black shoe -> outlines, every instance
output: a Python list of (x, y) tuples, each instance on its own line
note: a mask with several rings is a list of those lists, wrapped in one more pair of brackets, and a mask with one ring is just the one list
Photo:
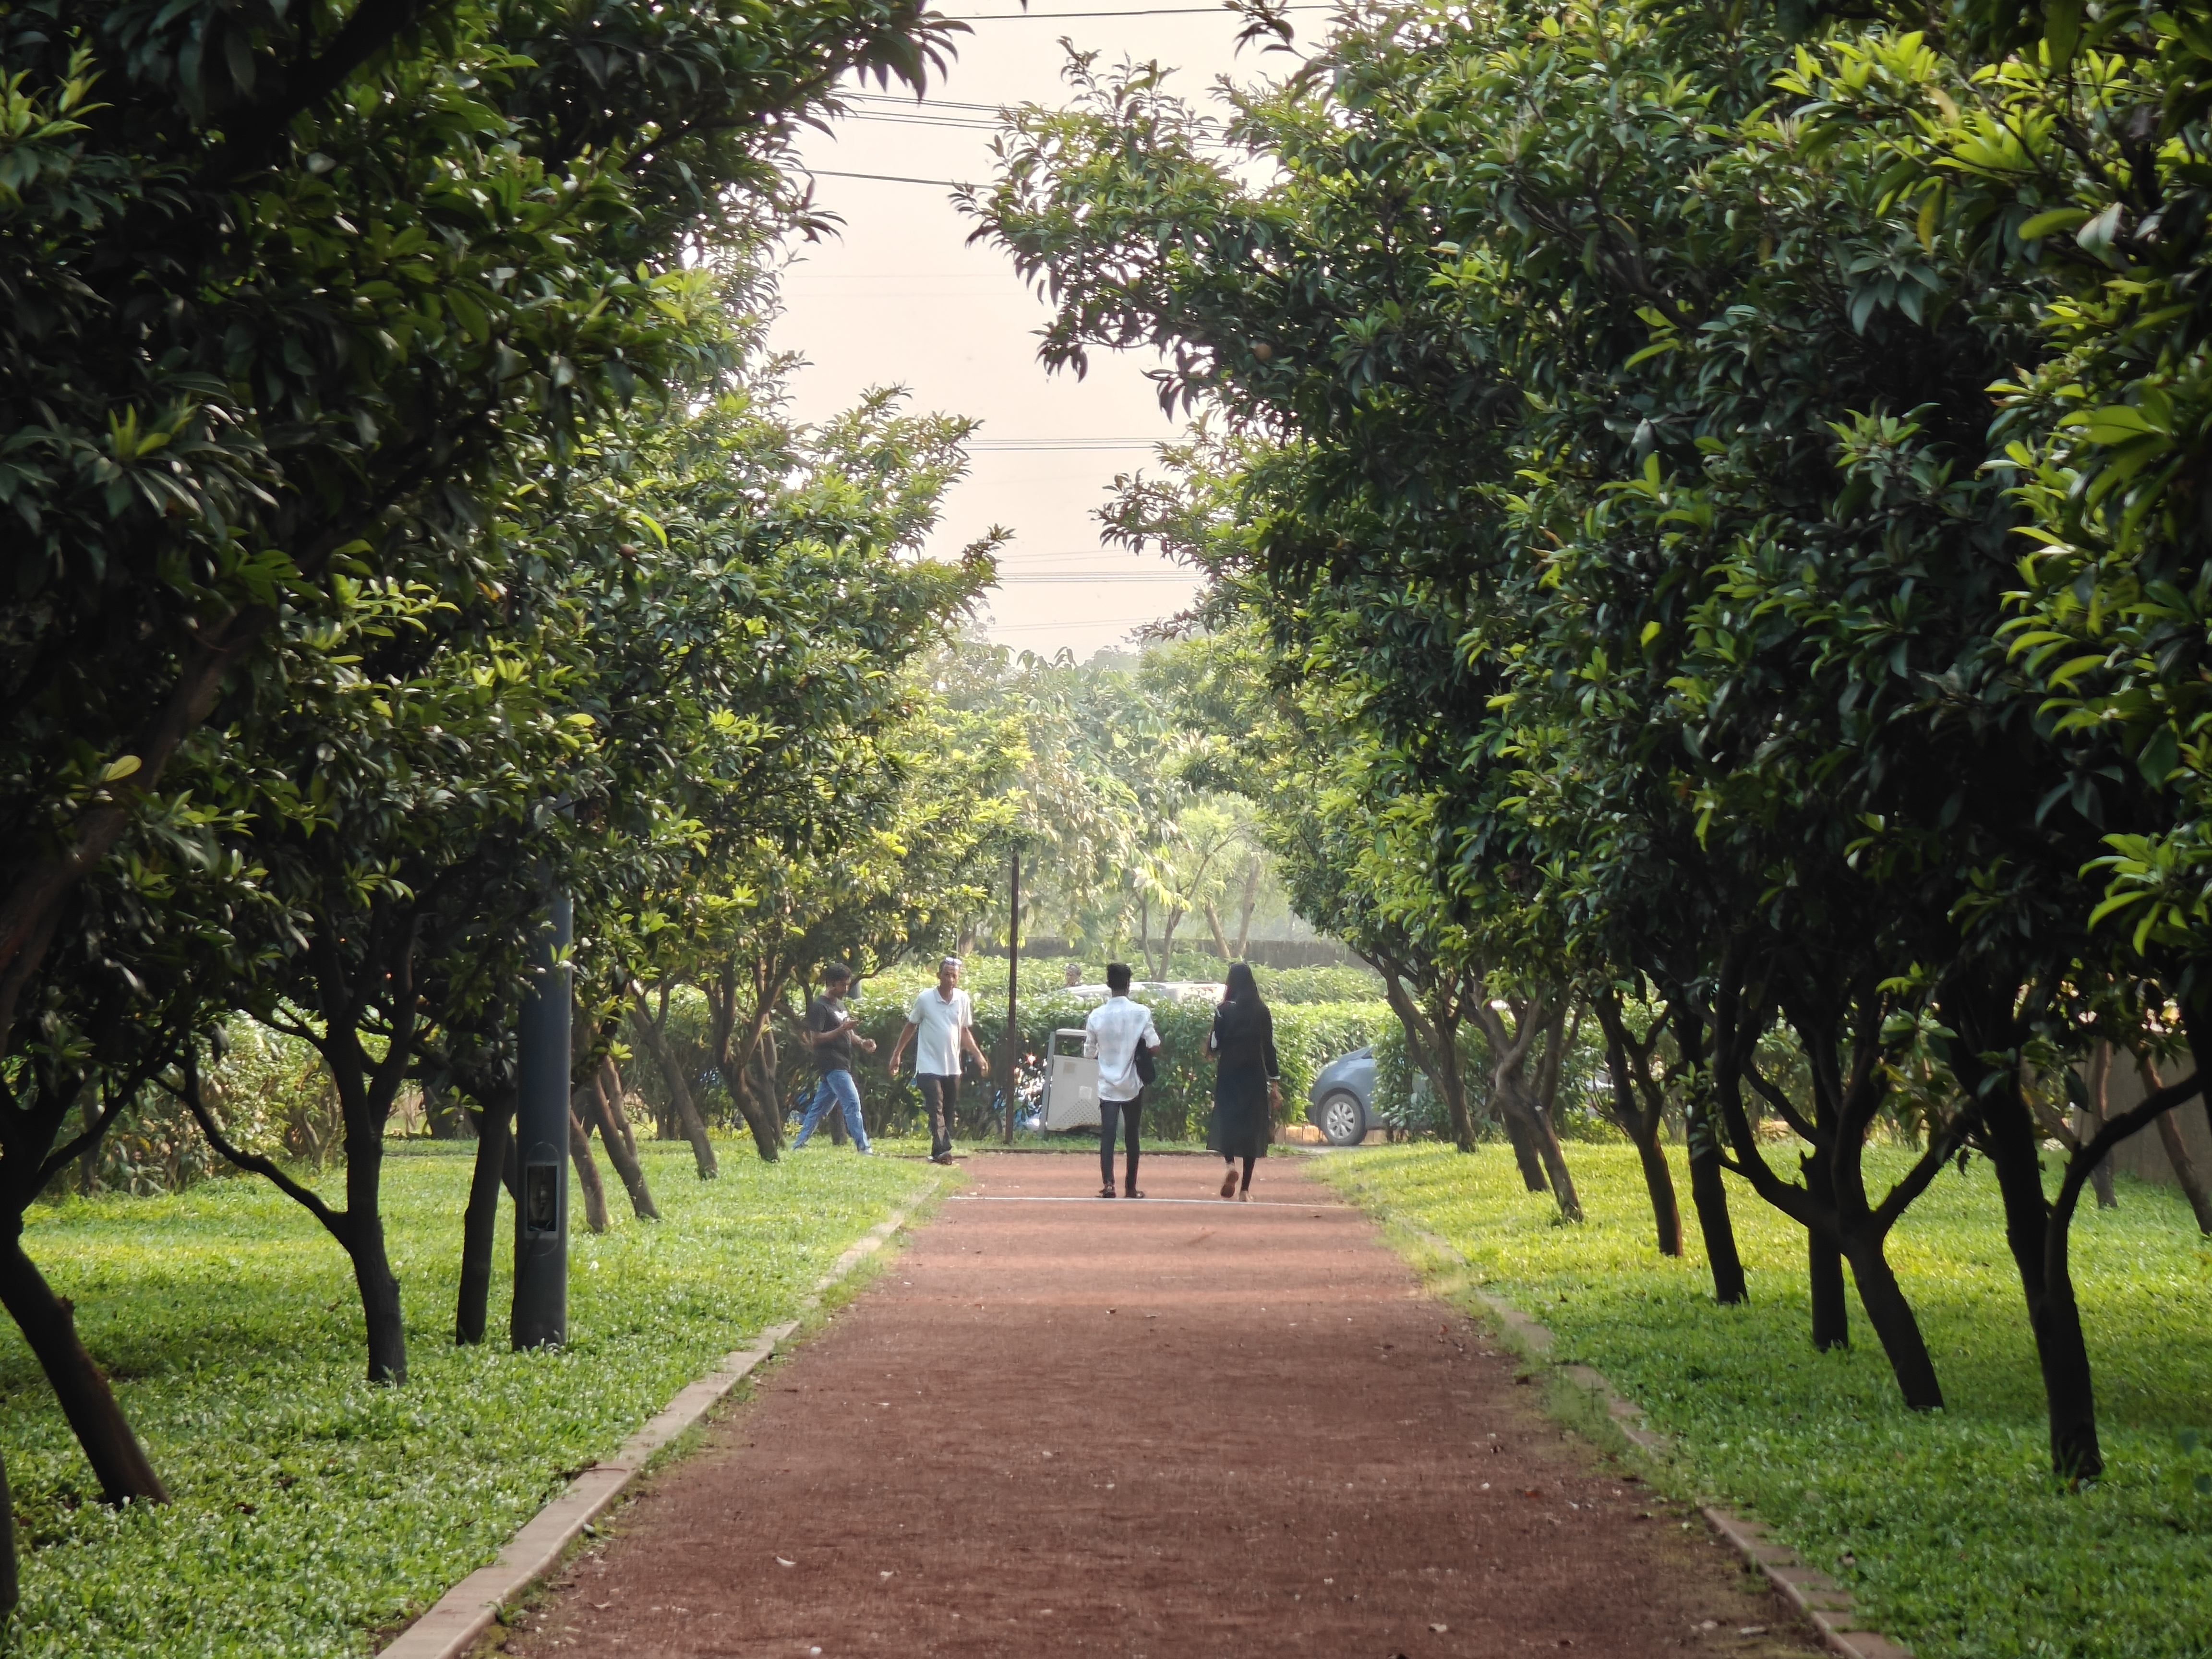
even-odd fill
[(1110, 1200), (1117, 1196), (1116, 1190), (1109, 1183), (1102, 1188), (1097, 1194), (1099, 1198)]
[(953, 1165), (956, 1161), (953, 1155), (950, 1152), (933, 1155), (930, 1160), (933, 1164), (946, 1166)]
[(1123, 1196), (1129, 1199), (1142, 1199), (1146, 1197), (1146, 1194), (1142, 1190), (1132, 1188), (1126, 1190)]

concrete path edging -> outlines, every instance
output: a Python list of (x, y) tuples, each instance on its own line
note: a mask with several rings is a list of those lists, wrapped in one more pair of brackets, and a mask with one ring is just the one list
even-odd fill
[[(1827, 1574), (1809, 1565), (1793, 1551), (1771, 1540), (1766, 1526), (1709, 1504), (1699, 1510), (1717, 1534), (1767, 1578), (1776, 1590), (1818, 1630), (1826, 1646), (1844, 1659), (1911, 1659), (1911, 1650), (1892, 1638), (1857, 1623), (1852, 1595)], [(1592, 1366), (1577, 1363), (1557, 1367), (1562, 1377), (1601, 1399), (1626, 1437), (1641, 1450), (1664, 1455), (1671, 1441), (1646, 1426), (1647, 1413), (1613, 1389), (1608, 1380)], [(1556, 1337), (1547, 1328), (1477, 1285), (1471, 1293), (1518, 1341), (1531, 1357), (1548, 1363)], [(1407, 1229), (1423, 1244), (1471, 1268), (1464, 1255), (1443, 1237), (1424, 1230)]]
[[(378, 1655), (378, 1659), (465, 1659), (494, 1622), (501, 1608), (553, 1569), (586, 1528), (614, 1504), (659, 1449), (694, 1425), (799, 1328), (796, 1320), (765, 1328), (750, 1344), (730, 1353), (715, 1370), (678, 1391), (660, 1412), (622, 1445), (613, 1458), (582, 1471), (514, 1534), (495, 1561), (463, 1578)], [(825, 1295), (907, 1224), (912, 1207), (896, 1212), (837, 1257), (799, 1307), (813, 1310)]]

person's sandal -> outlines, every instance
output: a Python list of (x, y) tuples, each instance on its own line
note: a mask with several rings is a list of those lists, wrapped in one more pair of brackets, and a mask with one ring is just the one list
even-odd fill
[(1233, 1200), (1237, 1189), (1237, 1176), (1233, 1166), (1226, 1172), (1219, 1188), (1219, 1196), (1225, 1200)]
[(1116, 1197), (1116, 1190), (1110, 1185), (1104, 1185), (1097, 1194), (1101, 1199), (1113, 1199)]
[(1237, 1202), (1250, 1202), (1249, 1188), (1239, 1190), (1237, 1196)]

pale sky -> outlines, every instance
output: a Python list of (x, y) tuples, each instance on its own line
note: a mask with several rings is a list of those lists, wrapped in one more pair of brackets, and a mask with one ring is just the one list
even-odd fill
[[(1047, 312), (997, 250), (966, 243), (973, 227), (939, 186), (836, 176), (857, 172), (977, 183), (991, 178), (989, 143), (1000, 105), (1066, 102), (1060, 37), (1101, 53), (1102, 68), (1127, 57), (1178, 67), (1172, 88), (1198, 102), (1220, 74), (1278, 76), (1291, 60), (1250, 46), (1237, 53), (1237, 14), (1169, 0), (1034, 0), (1025, 17), (1017, 0), (943, 0), (946, 13), (970, 21), (948, 80), (933, 85), (927, 102), (870, 88), (831, 135), (809, 134), (800, 156), (817, 177), (817, 204), (844, 219), (842, 237), (805, 247), (781, 285), (785, 308), (771, 342), (808, 360), (793, 384), (797, 415), (816, 420), (849, 405), (870, 386), (907, 386), (915, 408), (980, 418), (969, 477), (951, 493), (930, 552), (951, 555), (996, 523), (1014, 532), (985, 621), (994, 641), (1046, 654), (1066, 647), (1081, 659), (1188, 605), (1196, 580), (1167, 561), (1103, 546), (1095, 514), (1116, 473), (1152, 466), (1152, 445), (1177, 434), (1142, 374), (1152, 359), (1094, 354), (1088, 377), (1047, 374), (1035, 355)], [(1327, 19), (1300, 16), (1300, 39)]]

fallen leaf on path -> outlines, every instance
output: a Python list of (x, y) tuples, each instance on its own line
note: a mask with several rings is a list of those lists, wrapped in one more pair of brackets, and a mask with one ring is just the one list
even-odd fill
[(780, 1565), (788, 1567), (795, 1566), (795, 1561), (778, 1556), (775, 1558)]
[(1741, 1628), (1738, 1633), (1742, 1636), (1764, 1635), (1767, 1631), (1767, 1627), (1762, 1625), (1751, 1625)]
[(1449, 1627), (1445, 1624), (1431, 1622), (1429, 1627), (1433, 1632), (1443, 1633), (1447, 1632)]

